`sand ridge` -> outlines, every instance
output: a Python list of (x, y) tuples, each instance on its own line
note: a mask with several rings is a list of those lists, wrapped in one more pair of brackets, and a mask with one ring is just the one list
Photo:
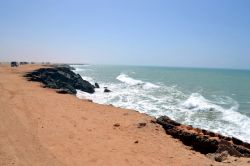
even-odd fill
[[(53, 89), (42, 88), (39, 83), (29, 82), (22, 76), (26, 72), (43, 67), (39, 65), (26, 65), (15, 68), (11, 68), (5, 65), (1, 65), (0, 68), (0, 136), (0, 165), (73, 165), (71, 166), (93, 165), (158, 165), (250, 165), (249, 159), (232, 157), (224, 163), (219, 163), (209, 159), (204, 155), (191, 150), (180, 142), (167, 135), (160, 125), (150, 122), (154, 118), (134, 111), (118, 108), (111, 106), (95, 104), (86, 100), (77, 99), (74, 95), (57, 94)], [(146, 123), (145, 127), (138, 127), (138, 123)]]

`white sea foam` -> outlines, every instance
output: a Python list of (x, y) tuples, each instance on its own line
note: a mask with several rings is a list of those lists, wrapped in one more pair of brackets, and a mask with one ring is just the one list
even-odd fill
[(128, 75), (121, 73), (116, 79), (120, 81), (129, 85), (133, 85), (131, 86), (138, 85), (142, 85), (143, 89), (148, 89), (159, 88), (160, 86), (154, 84), (149, 82), (143, 82), (142, 80), (138, 80), (128, 76)]
[[(181, 102), (181, 101), (176, 99), (173, 96), (157, 97), (147, 93), (144, 89), (140, 89), (140, 87), (135, 87), (129, 88), (121, 84), (111, 84), (103, 86), (107, 86), (113, 91), (110, 93), (103, 93), (104, 88), (96, 89), (96, 93), (92, 94), (84, 93), (86, 92), (77, 91), (77, 97), (82, 98), (92, 99), (94, 102), (102, 104), (112, 104), (115, 106), (129, 109), (133, 109), (143, 113), (146, 113), (156, 117), (158, 117), (162, 115), (166, 115), (174, 119), (186, 124), (224, 134), (224, 135), (237, 137), (245, 141), (250, 142), (250, 137), (249, 132), (250, 121), (249, 117), (243, 115), (237, 112), (237, 104), (228, 109), (222, 107), (213, 103), (205, 98), (199, 94), (193, 94), (185, 100)], [(183, 93), (179, 92), (180, 96)], [(210, 119), (206, 117), (212, 117)]]
[[(97, 81), (101, 87), (93, 94), (77, 91), (77, 98), (90, 99), (97, 103), (104, 104), (113, 104), (114, 106), (131, 109), (157, 117), (164, 115), (166, 115), (173, 119), (185, 124), (186, 124), (220, 133), (229, 136), (233, 136), (245, 141), (250, 142), (250, 118), (238, 112), (239, 105), (236, 101), (229, 97), (223, 96), (212, 96), (208, 99), (203, 96), (199, 93), (186, 94), (178, 89), (178, 86), (168, 86), (164, 84), (155, 84), (132, 78), (122, 72), (116, 79), (120, 81), (119, 83), (115, 82), (103, 82)], [(113, 92), (109, 93), (103, 93), (104, 87), (108, 87)], [(91, 83), (95, 80), (93, 78), (84, 76), (83, 79), (90, 81)]]
[(116, 79), (127, 84), (132, 85), (139, 85), (145, 83), (143, 81), (134, 79), (125, 74), (121, 73), (119, 76), (118, 75)]
[[(189, 113), (188, 119), (186, 119), (186, 123), (191, 124), (195, 126), (210, 130), (224, 134), (228, 136), (233, 136), (241, 139), (245, 141), (250, 142), (250, 118), (238, 112), (237, 111), (239, 107), (238, 103), (235, 101), (232, 102), (230, 108), (224, 108), (221, 106), (214, 104), (214, 102), (206, 99), (201, 95), (197, 93), (192, 93), (189, 98), (181, 104), (181, 108)], [(210, 115), (211, 119), (207, 119)]]
[(157, 88), (161, 87), (152, 83), (146, 82), (143, 86), (144, 89), (149, 89), (156, 88)]
[(79, 68), (75, 68), (75, 70), (73, 71), (77, 72), (86, 71), (86, 69)]
[(198, 93), (195, 93), (191, 94), (189, 98), (184, 102), (182, 104), (183, 108), (189, 109), (197, 111), (212, 111), (216, 109), (220, 109), (219, 106), (216, 105), (211, 103), (210, 101), (206, 99), (201, 95)]

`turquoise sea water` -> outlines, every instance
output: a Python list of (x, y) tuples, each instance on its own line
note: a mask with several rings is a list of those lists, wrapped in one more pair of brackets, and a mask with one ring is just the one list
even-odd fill
[[(121, 66), (94, 65), (72, 65), (76, 68), (75, 72), (80, 74), (86, 80), (90, 81), (91, 83), (98, 82), (102, 88), (96, 90), (93, 95), (78, 91), (77, 97), (92, 99), (94, 102), (104, 104), (112, 104), (119, 107), (133, 109), (157, 117), (162, 115), (166, 115), (182, 123), (224, 134), (224, 135), (237, 137), (245, 141), (250, 142), (250, 70), (244, 70), (209, 69), (179, 68), (157, 67)], [(107, 87), (113, 92), (109, 93), (103, 93), (103, 87)]]

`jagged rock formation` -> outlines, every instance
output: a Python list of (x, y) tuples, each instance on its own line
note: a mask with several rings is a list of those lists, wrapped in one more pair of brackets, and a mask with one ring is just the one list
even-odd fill
[[(183, 125), (173, 120), (166, 116), (163, 116), (158, 118), (156, 122), (161, 125), (162, 125), (166, 132), (168, 134), (180, 140), (186, 145), (190, 146), (195, 150), (200, 152), (204, 154), (213, 153), (217, 155), (218, 156), (222, 156), (224, 157), (227, 153), (232, 156), (241, 157), (250, 157), (250, 144), (249, 144), (238, 139), (233, 137), (234, 138), (223, 136), (219, 134), (197, 128), (193, 128), (192, 126)], [(221, 159), (219, 157), (218, 161)]]
[(57, 93), (63, 93), (76, 94), (76, 89), (89, 93), (94, 93), (95, 91), (94, 89), (95, 87), (87, 81), (82, 79), (82, 77), (78, 74), (76, 74), (70, 70), (72, 69), (68, 67), (55, 67), (53, 68), (42, 68), (31, 72), (24, 75), (26, 77), (31, 81), (35, 81), (43, 83), (44, 87), (49, 88), (58, 89)]

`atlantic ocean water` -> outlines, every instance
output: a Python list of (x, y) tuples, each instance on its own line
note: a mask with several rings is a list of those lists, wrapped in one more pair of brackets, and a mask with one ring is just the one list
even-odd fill
[[(98, 82), (101, 88), (96, 90), (95, 94), (88, 94), (77, 90), (77, 97), (84, 99), (90, 99), (97, 103), (104, 104), (111, 104), (115, 106), (124, 108), (131, 109), (157, 117), (165, 115), (179, 122), (226, 135), (235, 137), (250, 143), (250, 70), (209, 69), (187, 68), (153, 67), (131, 66), (92, 65), (71, 65), (76, 68), (75, 72), (80, 74), (84, 79), (93, 83)], [(105, 86), (113, 92), (109, 93), (103, 93)]]

